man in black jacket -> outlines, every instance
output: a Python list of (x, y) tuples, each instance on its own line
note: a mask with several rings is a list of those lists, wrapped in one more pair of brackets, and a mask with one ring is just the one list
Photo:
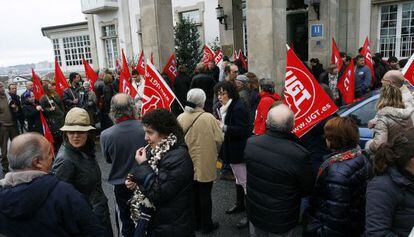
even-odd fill
[(247, 171), (247, 211), (250, 222), (250, 229), (251, 235), (264, 236), (268, 236), (268, 234), (275, 234), (278, 236), (300, 236), (297, 226), (299, 217), (301, 198), (309, 194), (313, 186), (313, 179), (311, 166), (308, 151), (296, 143), (295, 137), (291, 133), (294, 123), (294, 114), (285, 104), (278, 104), (269, 110), (266, 122), (267, 130), (264, 135), (252, 137), (248, 140), (245, 150), (246, 165)]
[(0, 180), (0, 236), (98, 236), (103, 236), (103, 229), (84, 197), (70, 184), (60, 181), (55, 176), (48, 174), (54, 157), (52, 146), (42, 135), (34, 133), (27, 133), (16, 137), (12, 142), (9, 154), (9, 161), (11, 172), (7, 173), (4, 179)]
[(198, 71), (198, 75), (194, 76), (191, 84), (190, 89), (196, 88), (200, 88), (204, 91), (206, 95), (206, 99), (205, 103), (204, 110), (211, 113), (213, 112), (213, 106), (214, 88), (215, 84), (216, 84), (214, 80), (210, 75), (206, 74), (206, 69), (203, 63), (199, 63), (198, 65), (197, 63), (196, 71)]
[(24, 129), (25, 125), (24, 121), (25, 119), (22, 110), (22, 104), (20, 98), (21, 97), (17, 95), (17, 84), (15, 83), (10, 83), (8, 86), (8, 91), (10, 98), (9, 107), (14, 121), (17, 126), (17, 129), (20, 134), (24, 133)]
[(88, 100), (87, 93), (83, 87), (80, 85), (82, 84), (82, 80), (80, 74), (76, 73), (70, 73), (69, 78), (70, 88), (67, 88), (63, 93), (63, 100), (65, 107), (66, 111), (69, 111), (71, 108), (76, 107), (85, 108)]

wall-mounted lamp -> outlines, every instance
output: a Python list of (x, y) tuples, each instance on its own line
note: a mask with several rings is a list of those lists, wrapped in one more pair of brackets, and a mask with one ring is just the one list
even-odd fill
[(215, 8), (216, 12), (216, 14), (218, 21), (219, 19), (220, 24), (224, 24), (225, 28), (226, 31), (227, 29), (227, 19), (226, 21), (227, 15), (224, 14), (224, 8), (219, 5)]
[(317, 20), (320, 20), (320, 2), (322, 1), (318, 0), (310, 0), (309, 2), (312, 7), (313, 7), (315, 12), (317, 15)]

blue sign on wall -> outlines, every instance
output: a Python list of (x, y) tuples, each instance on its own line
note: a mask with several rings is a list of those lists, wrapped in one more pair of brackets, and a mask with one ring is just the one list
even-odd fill
[(314, 24), (312, 25), (311, 26), (311, 37), (323, 37), (323, 24)]

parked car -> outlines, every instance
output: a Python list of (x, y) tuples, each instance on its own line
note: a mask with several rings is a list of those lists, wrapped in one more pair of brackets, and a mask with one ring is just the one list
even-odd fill
[(342, 117), (350, 117), (354, 119), (357, 123), (359, 130), (360, 138), (359, 145), (363, 148), (365, 147), (365, 143), (373, 137), (373, 133), (371, 129), (368, 128), (368, 122), (375, 117), (376, 113), (376, 106), (380, 95), (378, 90), (369, 93), (359, 101), (343, 106), (338, 110), (338, 114)]

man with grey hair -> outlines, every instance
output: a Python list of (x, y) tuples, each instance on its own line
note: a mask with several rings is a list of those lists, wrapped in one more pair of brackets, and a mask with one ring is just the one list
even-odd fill
[(103, 228), (101, 227), (97, 218), (93, 213), (89, 205), (81, 194), (70, 184), (60, 181), (54, 176), (48, 173), (53, 162), (54, 155), (52, 146), (44, 137), (39, 134), (33, 133), (27, 133), (16, 137), (12, 142), (10, 151), (8, 155), (11, 172), (7, 173), (4, 179), (0, 180), (0, 235), (13, 236), (103, 236)]
[(107, 181), (114, 186), (114, 192), (117, 205), (116, 209), (118, 219), (117, 223), (121, 223), (121, 226), (118, 226), (118, 232), (120, 232), (120, 236), (132, 236), (134, 231), (134, 224), (130, 216), (130, 211), (128, 201), (134, 193), (125, 186), (124, 182), (128, 175), (136, 164), (135, 157), (135, 151), (146, 145), (145, 138), (145, 134), (141, 122), (135, 119), (135, 109), (133, 99), (127, 94), (123, 93), (119, 93), (111, 99), (110, 115), (115, 124), (101, 133), (100, 142), (103, 155), (107, 162), (112, 164), (111, 170)]
[(0, 134), (1, 154), (0, 158), (2, 166), (3, 173), (8, 173), (8, 163), (7, 159), (8, 147), (8, 140), (11, 140), (18, 135), (17, 126), (13, 118), (13, 115), (9, 104), (11, 100), (10, 96), (5, 92), (5, 86), (3, 82), (0, 82)]
[(267, 129), (265, 134), (257, 136), (251, 137), (248, 141), (244, 152), (246, 161), (247, 177), (247, 211), (250, 222), (250, 236), (300, 236), (298, 225), (301, 199), (309, 194), (313, 187), (313, 179), (311, 166), (308, 151), (296, 143), (297, 138), (291, 133), (294, 123), (294, 115), (288, 106), (278, 101), (268, 112), (266, 123)]

